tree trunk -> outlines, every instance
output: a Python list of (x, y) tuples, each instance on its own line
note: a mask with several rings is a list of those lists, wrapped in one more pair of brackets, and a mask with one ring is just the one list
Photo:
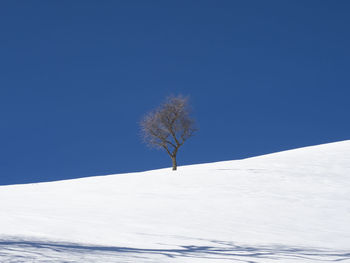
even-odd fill
[(171, 156), (172, 162), (172, 169), (173, 171), (177, 170), (177, 165), (176, 156), (172, 157)]

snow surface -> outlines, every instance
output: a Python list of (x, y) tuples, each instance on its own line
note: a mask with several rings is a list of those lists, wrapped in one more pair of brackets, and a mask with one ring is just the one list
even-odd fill
[(165, 169), (136, 173), (94, 177), (46, 183), (4, 186), (0, 187), (0, 262), (152, 262), (156, 263), (171, 262), (191, 263), (226, 262), (350, 262), (350, 140), (293, 150), (246, 159), (180, 167), (177, 172)]

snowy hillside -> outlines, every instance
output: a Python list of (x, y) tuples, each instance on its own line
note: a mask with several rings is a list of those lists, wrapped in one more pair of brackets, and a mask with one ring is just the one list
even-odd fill
[(6, 186), (0, 187), (0, 262), (150, 262), (159, 263), (166, 262), (197, 263), (214, 262), (313, 262), (331, 261), (350, 262), (350, 140), (304, 148), (247, 159), (181, 167), (176, 173), (166, 169), (137, 173), (114, 175), (46, 183)]

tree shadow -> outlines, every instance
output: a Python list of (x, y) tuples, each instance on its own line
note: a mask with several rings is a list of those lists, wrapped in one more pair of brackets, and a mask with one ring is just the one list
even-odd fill
[[(192, 258), (213, 259), (213, 262), (223, 259), (227, 261), (252, 263), (263, 262), (268, 259), (279, 260), (279, 262), (288, 262), (288, 260), (307, 262), (340, 262), (350, 260), (350, 251), (338, 251), (314, 248), (296, 247), (291, 247), (279, 245), (267, 246), (240, 246), (231, 242), (219, 241), (210, 241), (211, 246), (199, 246), (193, 245), (179, 246), (173, 249), (153, 249), (126, 247), (104, 246), (95, 246), (72, 243), (15, 239), (4, 239), (0, 241), (0, 261), (3, 262), (94, 262), (161, 262), (165, 258)], [(137, 260), (139, 261), (130, 261), (131, 259)]]

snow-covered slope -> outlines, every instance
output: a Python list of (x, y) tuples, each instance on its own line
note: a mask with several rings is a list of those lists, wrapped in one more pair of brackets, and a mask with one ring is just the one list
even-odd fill
[(350, 140), (324, 145), (309, 147), (247, 159), (181, 167), (176, 173), (166, 169), (144, 172), (96, 177), (54, 182), (0, 187), (0, 262), (177, 262), (310, 262), (333, 261), (350, 262)]

